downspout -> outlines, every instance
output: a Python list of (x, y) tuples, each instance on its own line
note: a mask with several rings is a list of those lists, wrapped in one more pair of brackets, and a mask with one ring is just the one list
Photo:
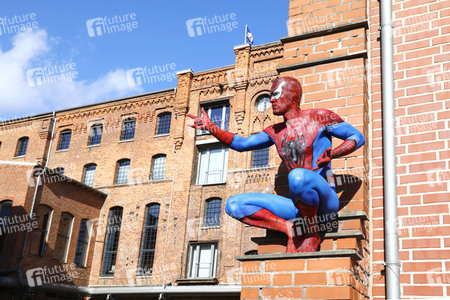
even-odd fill
[(392, 12), (392, 0), (380, 0), (381, 36), (382, 97), (383, 139), (383, 166), (384, 188), (384, 228), (385, 250), (386, 294), (386, 299), (400, 299), (400, 273), (399, 252), (398, 239), (397, 206), (396, 179), (396, 156), (395, 133), (395, 110), (394, 87), (393, 62), (393, 35)]
[[(35, 189), (33, 197), (32, 204), (29, 215), (28, 222), (31, 223), (32, 219), (32, 213), (33, 213), (36, 200), (37, 196), (38, 190), (41, 184), (41, 178), (48, 166), (52, 145), (56, 123), (55, 111), (54, 110), (52, 119), (53, 123), (52, 130), (50, 138), (49, 146), (46, 158), (45, 166), (38, 176), (37, 180), (36, 181)], [(25, 236), (21, 253), (19, 260), (18, 269), (20, 270), (22, 265), (26, 247), (29, 231), (27, 230), (25, 234)]]

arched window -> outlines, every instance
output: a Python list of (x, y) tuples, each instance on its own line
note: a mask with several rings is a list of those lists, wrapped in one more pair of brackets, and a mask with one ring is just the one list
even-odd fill
[(62, 212), (60, 220), (56, 240), (54, 252), (54, 258), (60, 261), (65, 262), (66, 260), (72, 228), (73, 215), (67, 212)]
[(270, 96), (267, 94), (263, 94), (258, 97), (255, 103), (256, 108), (259, 112), (263, 112), (265, 111), (271, 106), (270, 101)]
[(204, 225), (206, 227), (215, 226), (219, 226), (220, 224), (221, 213), (222, 199), (218, 198), (207, 199), (206, 204), (205, 212)]
[(10, 215), (13, 202), (10, 200), (5, 200), (1, 202), (0, 203), (0, 218), (2, 222), (0, 226), (0, 232), (2, 233), (0, 236), (0, 254), (4, 245), (7, 233), (9, 233), (8, 224), (8, 218)]
[(159, 180), (164, 179), (165, 173), (165, 171), (166, 155), (162, 154), (158, 155), (155, 155), (152, 160), (152, 166), (151, 179), (154, 180)]
[(88, 219), (82, 219), (80, 225), (79, 233), (75, 255), (74, 262), (77, 266), (86, 266), (87, 252), (89, 247), (90, 235), (87, 227), (88, 225)]
[(88, 146), (95, 145), (97, 145), (101, 143), (102, 133), (103, 129), (103, 125), (101, 124), (94, 124), (91, 128), (90, 134), (89, 135)]
[(71, 139), (71, 135), (72, 131), (68, 129), (63, 131), (60, 134), (60, 138), (58, 144), (57, 150), (65, 150), (69, 148), (70, 141)]
[(82, 182), (83, 183), (87, 185), (92, 187), (94, 182), (94, 178), (96, 169), (96, 164), (88, 164), (84, 166)]
[(159, 204), (150, 204), (146, 206), (146, 212), (143, 232), (141, 246), (139, 266), (139, 270), (138, 275), (151, 275), (152, 271), (155, 249), (158, 225), (160, 206)]
[(171, 113), (167, 112), (166, 112), (158, 115), (157, 124), (156, 135), (170, 134), (171, 117)]
[(41, 204), (38, 208), (36, 216), (37, 216), (37, 225), (33, 232), (33, 235), (31, 241), (30, 254), (43, 257), (45, 252), (47, 240), (48, 233), (50, 225), (52, 212), (52, 208), (46, 205)]
[(120, 230), (122, 219), (123, 208), (118, 206), (111, 208), (109, 215), (108, 222), (105, 239), (103, 258), (102, 265), (102, 276), (114, 276), (116, 258), (117, 256), (118, 245), (120, 234)]
[(120, 140), (130, 140), (134, 139), (134, 136), (136, 124), (136, 119), (134, 118), (129, 118), (125, 120), (124, 119), (122, 126), (121, 135)]
[(25, 156), (29, 140), (29, 138), (27, 137), (23, 137), (19, 139), (17, 145), (15, 157), (21, 156)]
[(130, 159), (122, 159), (117, 162), (116, 176), (115, 180), (115, 184), (123, 184), (127, 183), (130, 164)]
[(54, 168), (54, 169), (58, 174), (63, 175), (64, 175), (64, 173), (65, 169), (62, 167), (56, 167), (58, 168)]

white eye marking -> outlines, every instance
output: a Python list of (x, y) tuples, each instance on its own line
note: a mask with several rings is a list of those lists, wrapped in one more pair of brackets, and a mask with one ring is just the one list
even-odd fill
[(275, 90), (272, 94), (275, 99), (277, 100), (281, 97), (282, 93), (283, 87), (286, 83), (287, 82), (282, 82)]

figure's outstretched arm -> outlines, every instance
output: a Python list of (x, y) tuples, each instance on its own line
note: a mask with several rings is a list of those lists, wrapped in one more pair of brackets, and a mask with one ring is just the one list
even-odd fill
[(345, 141), (337, 147), (333, 149), (329, 148), (320, 156), (316, 162), (319, 168), (326, 166), (332, 159), (347, 155), (353, 152), (359, 148), (365, 143), (365, 139), (361, 132), (351, 125), (343, 121), (342, 122), (336, 123), (332, 125), (327, 126), (327, 131), (332, 135)]
[(240, 152), (245, 151), (255, 150), (265, 148), (271, 146), (273, 142), (267, 133), (263, 132), (258, 133), (248, 137), (244, 138), (229, 132), (222, 129), (216, 125), (210, 120), (208, 115), (202, 107), (202, 116), (198, 117), (191, 114), (187, 114), (187, 116), (194, 119), (194, 124), (188, 126), (198, 129), (202, 130), (206, 129), (215, 137), (221, 142), (231, 148)]

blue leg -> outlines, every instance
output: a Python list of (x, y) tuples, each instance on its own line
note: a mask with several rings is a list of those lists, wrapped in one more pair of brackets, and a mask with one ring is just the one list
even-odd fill
[(252, 215), (259, 210), (264, 208), (276, 215), (286, 220), (292, 219), (296, 218), (298, 210), (294, 205), (291, 199), (272, 194), (260, 193), (248, 193), (244, 194), (240, 194), (230, 197), (227, 202), (225, 210), (227, 214), (234, 218), (239, 219)]
[(318, 207), (318, 216), (333, 215), (337, 213), (339, 205), (339, 199), (334, 189), (330, 187), (327, 181), (323, 177), (311, 170), (297, 168), (291, 171), (288, 176), (290, 193), (293, 202), (296, 203), (300, 201), (305, 204), (312, 207)]

